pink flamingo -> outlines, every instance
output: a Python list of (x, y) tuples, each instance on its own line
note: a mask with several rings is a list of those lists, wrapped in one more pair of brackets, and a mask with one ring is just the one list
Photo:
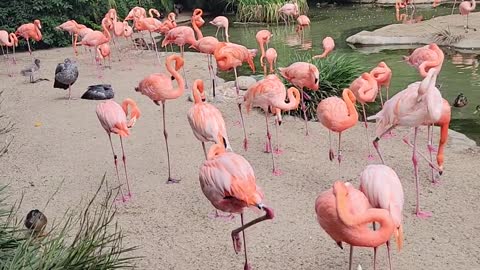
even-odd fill
[(410, 56), (404, 56), (404, 60), (409, 64), (417, 69), (422, 77), (425, 78), (429, 69), (433, 68), (437, 69), (438, 73), (440, 73), (443, 63), (444, 59), (444, 55), (443, 51), (439, 48), (437, 44), (433, 43), (416, 49), (415, 49)]
[(176, 17), (175, 13), (171, 12), (172, 13), (169, 13), (167, 17), (162, 23), (161, 27), (157, 29), (157, 32), (159, 32), (163, 34), (165, 34), (170, 30), (176, 27), (177, 27), (176, 21)]
[(17, 28), (15, 35), (18, 36), (23, 37), (27, 42), (28, 47), (30, 55), (32, 54), (30, 46), (29, 41), (30, 38), (37, 42), (38, 42), (43, 39), (42, 38), (41, 28), (42, 28), (40, 20), (36, 19), (33, 23), (30, 23), (24, 24)]
[(146, 17), (146, 11), (145, 9), (141, 7), (135, 6), (136, 7), (132, 8), (125, 18), (124, 20), (126, 21), (129, 20), (133, 20), (138, 19), (144, 17)]
[(74, 20), (69, 20), (54, 28), (57, 30), (60, 30), (68, 32), (71, 36), (72, 41), (72, 45), (75, 54), (77, 54), (79, 53), (75, 51), (74, 38), (74, 34), (78, 34), (78, 33), (81, 29), (85, 29), (86, 27), (85, 25), (79, 24)]
[[(167, 57), (165, 65), (167, 70), (171, 75), (167, 75), (162, 73), (154, 73), (144, 78), (135, 89), (135, 91), (147, 96), (157, 105), (162, 105), (162, 110), (164, 135), (167, 153), (168, 173), (168, 178), (167, 183), (177, 183), (180, 181), (171, 177), (171, 173), (170, 158), (168, 144), (168, 136), (165, 121), (165, 104), (166, 100), (176, 99), (184, 94), (184, 80), (177, 71), (184, 66), (184, 61), (182, 57), (176, 54), (174, 54)], [(177, 82), (178, 87), (174, 89), (172, 83), (172, 76)], [(172, 67), (173, 61), (175, 61), (175, 68)]]
[[(270, 73), (275, 73), (275, 67), (277, 60), (277, 52), (274, 48), (270, 48), (266, 50), (265, 57), (267, 60), (268, 65), (269, 63)], [(266, 64), (264, 70), (266, 76), (267, 71), (266, 73)]]
[[(107, 43), (111, 40), (111, 36), (109, 31), (108, 30), (107, 23), (109, 23), (109, 19), (108, 18), (104, 18), (103, 17), (102, 22), (103, 33), (99, 31), (90, 31), (84, 36), (80, 42), (76, 43), (76, 45), (82, 45), (90, 47), (94, 47), (96, 53), (98, 51), (98, 47), (103, 44)], [(97, 60), (97, 68), (99, 64)]]
[[(432, 123), (436, 122), (440, 119), (442, 110), (442, 97), (440, 92), (435, 86), (438, 70), (432, 67), (428, 72), (426, 77), (420, 82), (416, 82), (409, 85), (406, 89), (401, 91), (385, 102), (382, 110), (375, 115), (368, 118), (368, 120), (377, 119), (377, 124), (376, 137), (373, 143), (376, 150), (384, 165), (384, 160), (380, 152), (378, 143), (382, 136), (397, 126), (406, 126), (415, 128), (412, 160), (414, 168), (416, 187), (416, 215), (421, 218), (431, 217), (431, 213), (420, 211), (419, 200), (418, 163), (416, 149), (416, 142), (418, 127), (425, 123)], [(432, 167), (435, 166), (441, 175), (443, 170), (437, 168), (433, 163), (429, 162)]]
[[(274, 214), (273, 210), (262, 203), (264, 194), (256, 184), (256, 180), (253, 169), (247, 160), (243, 157), (233, 152), (226, 152), (222, 136), (218, 135), (220, 143), (213, 145), (209, 150), (207, 159), (201, 166), (199, 175), (200, 185), (204, 194), (215, 208), (224, 212), (233, 213), (240, 213), (242, 226), (232, 231), (231, 235), (235, 252), (241, 252), (241, 241), (238, 233), (243, 232), (244, 252), (245, 260), (244, 269), (248, 270), (252, 269), (248, 262), (246, 246), (245, 234), (244, 230), (259, 222), (274, 218)], [(243, 212), (245, 207), (256, 207), (265, 211), (265, 215), (244, 224)]]
[(297, 24), (296, 32), (298, 32), (302, 31), (302, 34), (304, 29), (310, 25), (310, 19), (305, 15), (299, 15), (301, 16), (297, 17), (297, 21), (298, 25)]
[(155, 50), (158, 62), (159, 64), (160, 62), (160, 58), (159, 56), (157, 47), (156, 42), (152, 35), (152, 32), (154, 32), (159, 28), (161, 27), (162, 23), (158, 20), (154, 18), (150, 17), (149, 18), (145, 17), (141, 17), (139, 18), (135, 18), (134, 20), (134, 24), (135, 28), (139, 31), (148, 31), (152, 41), (153, 46)]
[(341, 160), (341, 133), (347, 129), (353, 127), (358, 121), (358, 113), (355, 107), (356, 97), (350, 89), (344, 89), (342, 93), (342, 99), (335, 97), (329, 97), (321, 101), (317, 107), (317, 117), (320, 123), (329, 130), (329, 145), (330, 143), (329, 158), (331, 162), (335, 158), (334, 153), (332, 148), (331, 131), (338, 132), (338, 147), (337, 158), (340, 166)]
[(219, 42), (215, 37), (207, 36), (208, 37), (199, 38), (195, 44), (190, 46), (190, 48), (193, 48), (203, 53), (207, 54), (208, 64), (209, 75), (212, 82), (213, 96), (214, 98), (215, 96), (215, 77), (216, 75), (212, 64), (213, 60), (212, 57), (216, 47)]
[[(393, 169), (385, 165), (379, 164), (371, 164), (364, 169), (360, 175), (360, 191), (364, 193), (372, 207), (384, 209), (389, 212), (395, 226), (394, 233), (396, 240), (398, 250), (400, 251), (403, 245), (402, 213), (404, 204), (404, 194), (402, 185), (398, 176)], [(391, 265), (390, 244), (388, 239), (386, 243), (389, 265), (391, 270)], [(374, 247), (374, 268), (375, 270), (376, 254), (377, 247)], [(373, 223), (373, 227), (375, 230), (375, 223)]]
[(124, 27), (124, 33), (123, 35), (127, 40), (130, 39), (136, 49), (136, 44), (133, 40), (133, 28), (129, 25), (127, 21), (123, 21)]
[(279, 68), (280, 74), (288, 81), (293, 84), (296, 88), (300, 89), (301, 94), (301, 98), (302, 108), (304, 116), (305, 126), (306, 135), (308, 135), (308, 128), (307, 123), (306, 108), (304, 98), (311, 98), (303, 91), (304, 87), (315, 91), (319, 89), (319, 72), (318, 68), (314, 65), (309, 63), (303, 62), (296, 62), (285, 68)]
[[(139, 119), (141, 114), (135, 102), (131, 99), (127, 98), (123, 102), (121, 106), (113, 100), (109, 100), (99, 103), (96, 108), (96, 114), (102, 126), (105, 130), (109, 138), (114, 160), (117, 178), (120, 185), (120, 191), (122, 195), (122, 201), (125, 202), (132, 196), (129, 184), (126, 163), (126, 157), (123, 145), (122, 137), (128, 137), (130, 134), (129, 128), (133, 127), (137, 119)], [(114, 150), (111, 138), (111, 133), (118, 134), (120, 138), (122, 153), (122, 159), (125, 171), (125, 175), (126, 179), (128, 192), (127, 196), (124, 196), (119, 175), (117, 163), (117, 156)], [(130, 119), (127, 124), (128, 109), (130, 106)]]
[[(476, 7), (476, 1), (474, 0), (470, 0), (472, 1), (462, 1), (464, 2), (460, 3), (459, 8), (460, 13), (462, 16), (466, 16), (466, 25), (464, 25), (465, 32), (468, 33), (469, 28), (468, 25), (468, 19), (470, 12), (474, 11)], [(476, 27), (472, 30), (476, 31)]]
[(0, 30), (0, 45), (2, 49), (2, 54), (4, 54), (4, 52), (3, 47), (6, 46), (7, 57), (8, 55), (8, 47), (12, 47), (13, 53), (13, 63), (16, 64), (15, 53), (15, 47), (19, 46), (18, 45), (18, 39), (14, 32), (9, 34), (7, 31), (3, 30)]
[(270, 38), (273, 36), (270, 31), (266, 30), (261, 30), (257, 32), (256, 37), (257, 42), (260, 48), (260, 49), (261, 54), (260, 59), (261, 66), (264, 70), (265, 77), (266, 75), (266, 66), (264, 62), (265, 54), (265, 46), (266, 44), (268, 48), (268, 43), (270, 42)]
[[(275, 123), (281, 124), (281, 110), (286, 111), (292, 110), (298, 108), (300, 97), (299, 91), (293, 87), (286, 90), (284, 85), (277, 75), (272, 75), (267, 76), (262, 80), (252, 85), (247, 91), (243, 99), (245, 102), (247, 113), (250, 112), (253, 107), (259, 107), (263, 109), (265, 113), (265, 118), (267, 130), (267, 139), (265, 147), (265, 152), (270, 152), (272, 157), (272, 162), (273, 166), (272, 173), (277, 176), (283, 174), (280, 170), (276, 168), (274, 154), (272, 150), (271, 135), (269, 131), (268, 116), (271, 107), (277, 108), (275, 112), (280, 121)], [(284, 102), (287, 96), (287, 92), (289, 101), (288, 103)]]
[[(77, 48), (78, 38), (79, 37), (82, 39), (88, 34), (94, 31), (90, 28), (87, 28), (86, 26), (86, 28), (79, 30), (77, 34), (76, 32), (74, 35), (74, 41), (73, 45), (75, 53), (76, 54), (78, 54)], [(91, 55), (93, 59), (93, 63), (95, 63), (95, 59), (94, 59), (93, 55)], [(85, 50), (86, 52), (86, 47)], [(91, 54), (91, 49), (90, 52)]]
[(335, 44), (333, 38), (329, 37), (325, 37), (322, 42), (323, 48), (324, 50), (322, 54), (313, 56), (313, 59), (319, 58), (323, 58), (327, 57), (328, 54), (334, 50), (335, 46)]
[[(255, 68), (253, 60), (256, 54), (256, 50), (249, 50), (244, 46), (233, 43), (219, 42), (214, 52), (214, 56), (216, 60), (218, 69), (225, 71), (234, 69), (236, 94), (239, 96), (238, 78), (237, 71), (237, 67), (242, 65), (243, 62), (247, 62), (254, 74), (255, 72)], [(241, 104), (238, 104), (244, 135), (244, 141), (243, 146), (246, 151), (248, 146), (246, 131), (244, 123), (243, 116), (241, 108)]]
[[(207, 152), (205, 146), (205, 142), (225, 143), (226, 150), (232, 151), (230, 143), (228, 139), (225, 122), (221, 113), (214, 105), (205, 102), (206, 98), (205, 99), (204, 85), (202, 80), (198, 79), (193, 82), (192, 92), (194, 100), (194, 104), (187, 113), (187, 117), (193, 132), (196, 138), (201, 141), (205, 156), (207, 160)], [(220, 133), (223, 139), (222, 141), (218, 141), (218, 134)]]
[(349, 88), (354, 94), (356, 98), (362, 105), (363, 117), (365, 128), (367, 142), (368, 160), (372, 160), (374, 158), (370, 151), (370, 140), (368, 131), (367, 116), (366, 117), (365, 103), (370, 103), (375, 101), (378, 91), (378, 86), (377, 82), (374, 78), (370, 73), (364, 73), (353, 81), (349, 87)]
[[(367, 198), (362, 192), (356, 189), (349, 183), (345, 183), (338, 181), (333, 184), (333, 189), (331, 188), (321, 193), (317, 198), (315, 202), (315, 209), (317, 216), (317, 220), (320, 225), (331, 238), (336, 242), (339, 247), (343, 249), (342, 242), (350, 244), (349, 269), (352, 270), (353, 246), (366, 247), (377, 247), (387, 242), (393, 233), (395, 226), (391, 216), (387, 210), (383, 209), (371, 208)], [(380, 222), (380, 229), (376, 231), (372, 231), (367, 225), (373, 222)]]
[[(284, 22), (288, 26), (290, 17), (294, 18), (295, 17), (299, 15), (299, 11), (298, 4), (296, 3), (287, 3), (283, 5), (278, 11), (280, 14), (280, 15), (284, 21)], [(285, 17), (286, 15), (286, 19)]]
[(111, 66), (111, 56), (110, 58), (111, 53), (111, 49), (110, 48), (109, 43), (105, 43), (97, 47), (98, 57), (98, 59), (103, 59), (104, 64), (104, 68), (106, 66), (105, 63), (105, 59), (108, 58), (110, 66)]
[(380, 97), (382, 106), (382, 108), (384, 103), (381, 92), (382, 87), (386, 87), (386, 100), (388, 100), (389, 96), (389, 89), (392, 76), (392, 72), (385, 62), (382, 61), (374, 68), (370, 71), (370, 73), (374, 78), (377, 82), (379, 91), (380, 91)]
[(226, 42), (229, 42), (229, 36), (228, 32), (229, 24), (228, 18), (227, 18), (224, 16), (217, 16), (209, 23), (217, 27), (217, 30), (215, 35), (216, 39), (220, 28), (224, 28), (224, 40), (226, 40)]

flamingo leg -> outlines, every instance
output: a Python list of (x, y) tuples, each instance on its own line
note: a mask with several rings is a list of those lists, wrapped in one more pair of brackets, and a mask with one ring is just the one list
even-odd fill
[(69, 87), (68, 100), (72, 99), (71, 98), (71, 85), (69, 85)]
[(275, 154), (279, 155), (282, 154), (283, 151), (280, 149), (279, 136), (279, 127), (280, 123), (276, 117), (275, 122), (275, 130), (276, 144), (276, 148), (274, 150)]
[[(374, 158), (370, 150), (370, 139), (368, 131), (368, 125), (366, 113), (365, 107), (363, 103), (362, 104), (362, 108), (364, 119), (365, 130), (367, 142), (367, 151), (368, 153), (367, 160), (373, 160)], [(380, 95), (381, 97), (381, 94)]]
[[(381, 90), (380, 88), (380, 93), (379, 94), (382, 107), (383, 108), (384, 103)], [(387, 95), (388, 97), (388, 94)]]
[(271, 143), (271, 134), (269, 132), (268, 115), (268, 111), (266, 112), (265, 113), (266, 126), (267, 130), (266, 137), (267, 140), (266, 140), (264, 152), (266, 153), (270, 153), (272, 152)]
[[(248, 147), (248, 144), (246, 132), (245, 125), (242, 112), (241, 105), (242, 104), (238, 104), (239, 112), (240, 112), (241, 122), (243, 128), (244, 138), (243, 146), (245, 151), (247, 151)], [(238, 84), (238, 77), (236, 67), (234, 67), (235, 83), (236, 90), (237, 96), (238, 98), (240, 94), (240, 92)]]
[(350, 245), (350, 249), (349, 260), (349, 270), (350, 270), (354, 269), (352, 268), (353, 254), (353, 247), (354, 246)]
[(27, 44), (30, 55), (31, 57), (32, 55), (32, 53), (29, 42), (29, 40), (27, 37), (26, 41), (27, 39)]
[(168, 172), (168, 177), (167, 184), (178, 183), (181, 181), (179, 179), (175, 179), (171, 177), (171, 168), (169, 151), (168, 142), (168, 134), (166, 129), (165, 110), (165, 101), (162, 101), (162, 110), (164, 135), (166, 147), (167, 154)]
[[(161, 64), (160, 59), (158, 52), (157, 45), (154, 38), (153, 37), (152, 32), (149, 31), (150, 36), (152, 40), (152, 44), (155, 50), (156, 56), (159, 64)], [(182, 56), (183, 58), (183, 55)]]
[(382, 162), (382, 164), (385, 164), (383, 157), (380, 152), (378, 143), (381, 138), (386, 134), (392, 130), (397, 126), (395, 125), (393, 125), (390, 127), (385, 131), (380, 136), (375, 138), (373, 142), (374, 148), (375, 146), (376, 151), (380, 158)]
[[(185, 66), (182, 67), (183, 73), (183, 75), (185, 79), (185, 88), (188, 89), (188, 81), (186, 77), (186, 75)], [(182, 46), (184, 45), (180, 46), (181, 56), (184, 60), (184, 46)]]
[(337, 158), (339, 166), (339, 170), (340, 168), (341, 163), (342, 159), (341, 144), (341, 132), (339, 132), (338, 139), (338, 147), (337, 152), (338, 150)]
[(306, 112), (306, 107), (304, 99), (304, 92), (303, 88), (299, 88), (301, 89), (301, 104), (304, 118), (305, 126), (305, 136), (307, 136), (309, 135), (308, 128)]
[(207, 159), (207, 153), (206, 149), (205, 142), (201, 142), (202, 144), (203, 152), (204, 150), (205, 159)]
[(454, 4), (452, 8), (451, 15), (453, 15), (455, 8), (456, 4), (456, 0), (454, 0)]
[(426, 212), (420, 211), (419, 200), (419, 186), (418, 171), (419, 171), (418, 167), (418, 163), (416, 147), (416, 143), (418, 131), (418, 127), (415, 127), (414, 137), (413, 148), (412, 162), (413, 162), (415, 178), (416, 192), (416, 213), (417, 217), (422, 218), (427, 218), (431, 216), (433, 214)]
[[(418, 154), (428, 163), (430, 167), (439, 172), (440, 176), (443, 173), (438, 166), (434, 163), (430, 162), (430, 161), (425, 155), (420, 152), (417, 152), (417, 154)], [(409, 138), (404, 138), (403, 141), (405, 143), (412, 148), (413, 148), (413, 144), (407, 139)]]
[[(245, 231), (242, 231), (242, 235), (244, 244), (244, 253), (245, 259), (244, 270), (250, 270), (251, 268), (251, 267), (248, 263), (247, 251), (246, 242), (246, 238)], [(244, 225), (244, 220), (243, 213), (240, 214), (241, 218), (241, 222), (242, 228)]]
[(391, 258), (390, 245), (390, 241), (387, 241), (386, 244), (387, 248), (387, 252), (389, 267), (390, 270), (392, 270)]
[(216, 30), (215, 37), (217, 38), (219, 30), (220, 30), (220, 27), (217, 27), (217, 32)]
[(110, 143), (114, 159), (114, 163), (116, 172), (117, 179), (119, 183), (119, 186), (120, 192), (122, 196), (122, 201), (124, 202), (126, 201), (123, 193), (122, 186), (119, 176), (118, 167), (117, 159), (117, 155), (116, 155), (114, 150), (112, 141), (111, 137), (111, 133), (108, 133)]
[[(376, 261), (377, 251), (377, 247), (374, 247), (374, 253), (373, 266), (374, 270), (376, 269)], [(372, 222), (372, 227), (374, 232), (376, 229), (376, 227), (375, 222)]]
[(330, 147), (329, 152), (329, 160), (332, 161), (333, 161), (333, 160), (335, 157), (334, 150), (333, 152), (332, 143), (331, 132), (329, 129), (329, 143)]
[(122, 159), (124, 167), (124, 169), (126, 180), (128, 193), (127, 195), (127, 199), (132, 197), (131, 190), (129, 184), (127, 169), (126, 162), (126, 157), (123, 144), (123, 140), (121, 136), (120, 138), (122, 153)]
[(210, 78), (212, 81), (212, 87), (213, 95), (214, 99), (216, 97), (215, 84), (215, 76), (212, 63), (212, 55), (210, 54), (209, 53), (207, 57), (208, 59), (208, 66)]
[[(433, 127), (432, 125), (428, 125), (427, 128), (428, 133), (427, 137), (428, 143), (427, 141), (427, 146), (429, 153), (430, 163), (433, 163), (433, 155), (432, 155), (435, 150), (432, 144), (433, 144)], [(438, 179), (436, 179), (435, 174), (434, 168), (431, 168), (431, 178), (432, 184), (436, 184), (438, 183)]]
[(273, 175), (278, 176), (282, 174), (282, 172), (278, 169), (277, 168), (275, 162), (274, 153), (272, 150), (271, 135), (269, 129), (268, 116), (268, 112), (269, 111), (265, 112), (265, 116), (267, 131), (267, 141), (268, 147), (266, 150), (268, 151), (269, 149), (271, 154), (273, 167), (272, 171)]

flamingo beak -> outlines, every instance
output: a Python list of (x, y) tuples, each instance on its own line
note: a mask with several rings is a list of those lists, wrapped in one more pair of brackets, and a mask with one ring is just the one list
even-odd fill
[(175, 80), (175, 77), (173, 76), (171, 76), (171, 80)]

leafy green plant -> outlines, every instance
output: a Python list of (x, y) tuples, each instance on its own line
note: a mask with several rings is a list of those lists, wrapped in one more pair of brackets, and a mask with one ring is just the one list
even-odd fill
[[(243, 22), (278, 22), (280, 19), (280, 14), (278, 11), (286, 2), (283, 0), (229, 0), (227, 6), (232, 6), (236, 7), (237, 12), (236, 13), (237, 20)], [(308, 4), (306, 0), (296, 0), (298, 5), (300, 14), (306, 14), (308, 11)]]

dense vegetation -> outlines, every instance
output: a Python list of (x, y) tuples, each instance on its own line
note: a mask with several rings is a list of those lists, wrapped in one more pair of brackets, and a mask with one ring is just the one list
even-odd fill
[[(280, 13), (277, 11), (287, 2), (284, 0), (228, 0), (229, 5), (233, 6), (236, 11), (236, 17), (238, 21), (245, 22), (274, 22), (278, 23), (280, 20)], [(308, 11), (308, 5), (307, 0), (296, 0), (298, 5), (300, 14), (306, 14)]]

